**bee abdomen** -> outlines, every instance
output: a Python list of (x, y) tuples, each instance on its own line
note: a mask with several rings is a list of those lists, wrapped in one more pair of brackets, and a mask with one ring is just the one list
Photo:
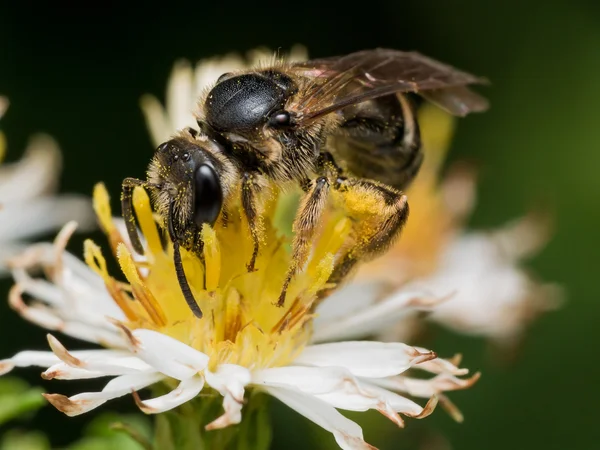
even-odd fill
[(411, 99), (401, 94), (380, 98), (358, 106), (342, 113), (346, 119), (341, 126), (342, 133), (335, 136), (331, 141), (332, 151), (344, 162), (344, 166), (355, 176), (375, 180), (401, 190), (406, 188), (418, 173), (423, 160), (419, 127)]

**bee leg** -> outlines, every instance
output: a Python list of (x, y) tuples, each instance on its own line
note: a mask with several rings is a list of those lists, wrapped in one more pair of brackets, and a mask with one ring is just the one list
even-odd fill
[(256, 198), (257, 196), (258, 186), (254, 179), (252, 174), (246, 172), (243, 174), (242, 183), (242, 207), (248, 222), (249, 227), (253, 242), (253, 251), (251, 259), (247, 266), (248, 273), (255, 271), (255, 267), (256, 261), (259, 251), (260, 244), (263, 237), (263, 231), (261, 219), (257, 209)]
[(284, 305), (285, 299), (289, 285), (293, 277), (299, 268), (303, 266), (309, 254), (310, 245), (315, 235), (319, 223), (326, 205), (329, 192), (330, 184), (327, 177), (322, 176), (311, 182), (307, 185), (307, 192), (301, 201), (297, 214), (292, 227), (294, 235), (292, 246), (292, 254), (291, 263), (287, 273), (277, 305), (280, 307)]
[(176, 276), (185, 300), (193, 314), (199, 319), (203, 317), (203, 314), (194, 297), (186, 277), (181, 255), (179, 239), (175, 231), (173, 221), (173, 204), (172, 202), (169, 209), (168, 224), (168, 233), (173, 246), (173, 254)]
[(143, 254), (144, 252), (142, 244), (138, 234), (136, 220), (132, 203), (132, 197), (133, 191), (136, 186), (146, 187), (147, 183), (144, 181), (134, 178), (125, 178), (122, 184), (121, 204), (122, 208), (122, 215), (125, 221), (126, 228), (133, 248), (138, 254)]
[[(344, 208), (353, 224), (353, 233), (357, 242), (345, 254), (335, 268), (327, 282), (336, 285), (343, 281), (358, 262), (370, 260), (385, 252), (399, 235), (408, 217), (409, 209), (406, 195), (394, 188), (378, 182), (364, 179), (339, 178), (335, 184), (332, 197), (335, 203)], [(320, 291), (320, 297), (326, 296), (329, 290)]]

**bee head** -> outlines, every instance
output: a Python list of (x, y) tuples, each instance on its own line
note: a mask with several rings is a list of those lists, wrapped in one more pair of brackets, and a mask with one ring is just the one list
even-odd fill
[(153, 189), (153, 196), (158, 213), (163, 217), (167, 218), (169, 227), (175, 228), (175, 235), (182, 238), (194, 225), (199, 229), (206, 223), (213, 225), (218, 217), (223, 205), (223, 190), (219, 175), (221, 168), (221, 164), (208, 149), (201, 146), (199, 142), (185, 137), (176, 137), (160, 145), (157, 149), (148, 169), (148, 180)]

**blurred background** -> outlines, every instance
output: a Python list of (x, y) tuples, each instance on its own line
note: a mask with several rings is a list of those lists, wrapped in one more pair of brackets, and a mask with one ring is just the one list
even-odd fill
[[(588, 0), (421, 1), (370, 0), (364, 3), (321, 3), (317, 10), (313, 4), (230, 1), (221, 7), (203, 1), (155, 11), (105, 4), (100, 8), (79, 11), (72, 5), (34, 6), (26, 2), (3, 2), (0, 8), (0, 94), (10, 97), (11, 106), (1, 125), (8, 138), (8, 161), (19, 159), (30, 134), (43, 130), (58, 140), (65, 157), (61, 191), (91, 194), (93, 184), (102, 179), (116, 198), (124, 176), (142, 177), (153, 150), (139, 107), (139, 96), (148, 92), (162, 97), (173, 62), (181, 57), (194, 60), (232, 51), (244, 52), (260, 45), (287, 50), (295, 42), (306, 45), (312, 57), (337, 55), (374, 47), (416, 50), (476, 74), (488, 77), (493, 85), (479, 90), (491, 100), (491, 111), (461, 120), (449, 159), (475, 161), (481, 171), (478, 206), (469, 226), (476, 228), (494, 227), (522, 214), (541, 201), (557, 214), (553, 241), (527, 266), (542, 279), (562, 284), (568, 294), (565, 306), (535, 322), (516, 359), (509, 363), (496, 359), (485, 341), (436, 330), (427, 345), (445, 357), (461, 351), (465, 366), (484, 374), (474, 388), (451, 395), (466, 417), (459, 425), (440, 409), (425, 421), (409, 421), (404, 431), (377, 414), (351, 415), (363, 425), (367, 442), (384, 449), (584, 449), (597, 447), (600, 437), (597, 403), (600, 398), (600, 362), (595, 345), (600, 341), (600, 238), (600, 125), (600, 2)], [(274, 405), (276, 422), (274, 448), (327, 448), (334, 441), (307, 421), (279, 405)], [(46, 349), (45, 331), (30, 326), (0, 302), (0, 359), (26, 348)], [(75, 439), (94, 414), (70, 419), (48, 406), (28, 421), (9, 425), (48, 432), (53, 445), (60, 448)], [(81, 383), (42, 382), (37, 369), (17, 372), (32, 384), (67, 394), (81, 391)], [(134, 412), (133, 400), (128, 398), (99, 409)], [(0, 295), (5, 298), (11, 282), (0, 280)], [(80, 254), (82, 237), (72, 241), (70, 249)], [(66, 340), (67, 348), (78, 345)]]

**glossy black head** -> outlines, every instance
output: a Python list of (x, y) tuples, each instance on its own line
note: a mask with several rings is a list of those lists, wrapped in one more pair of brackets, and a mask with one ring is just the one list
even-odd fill
[(283, 109), (287, 100), (295, 91), (295, 85), (289, 77), (279, 72), (273, 71), (257, 72), (229, 77), (225, 77), (209, 92), (205, 105), (206, 119), (212, 128), (222, 132), (251, 130), (261, 126), (268, 122), (270, 117)]
[(170, 207), (179, 212), (179, 216), (186, 222), (194, 222), (199, 229), (205, 223), (213, 225), (217, 219), (223, 205), (223, 191), (219, 177), (220, 164), (208, 151), (192, 142), (182, 138), (176, 138), (159, 145), (149, 171), (156, 179), (152, 181), (155, 185), (159, 185), (164, 194), (168, 196)]

